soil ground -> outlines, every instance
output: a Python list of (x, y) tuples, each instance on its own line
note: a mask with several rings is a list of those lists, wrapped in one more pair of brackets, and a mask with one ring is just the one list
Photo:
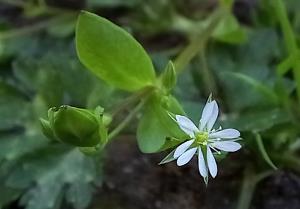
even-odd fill
[[(93, 209), (103, 208), (126, 209), (223, 209), (228, 209), (235, 208), (241, 185), (241, 181), (243, 170), (239, 164), (237, 163), (241, 157), (242, 153), (234, 153), (218, 164), (219, 168), (218, 176), (214, 179), (210, 179), (207, 189), (198, 172), (196, 158), (186, 166), (181, 167), (177, 167), (175, 161), (159, 167), (158, 163), (165, 156), (162, 154), (141, 154), (134, 140), (127, 140), (120, 139), (112, 143), (108, 148), (105, 170), (105, 179), (104, 184), (95, 197)], [(253, 198), (250, 209), (300, 209), (300, 177), (288, 171), (279, 171), (259, 183)]]

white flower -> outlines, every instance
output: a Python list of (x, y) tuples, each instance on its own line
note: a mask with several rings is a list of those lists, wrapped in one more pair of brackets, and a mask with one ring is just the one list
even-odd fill
[[(234, 152), (240, 149), (241, 145), (235, 141), (240, 137), (240, 132), (235, 129), (225, 129), (223, 130), (220, 128), (217, 130), (212, 129), (217, 119), (219, 111), (218, 106), (215, 100), (207, 102), (203, 110), (201, 118), (198, 127), (188, 118), (184, 116), (178, 115), (175, 116), (176, 121), (181, 129), (188, 135), (192, 138), (183, 143), (176, 148), (173, 156), (177, 161), (177, 165), (180, 166), (187, 164), (192, 158), (194, 154), (198, 154), (198, 163), (200, 175), (204, 178), (207, 183), (208, 177), (208, 170), (213, 179), (217, 174), (217, 166), (216, 161), (214, 157), (213, 152), (220, 154), (220, 150), (228, 152)], [(204, 153), (206, 156), (205, 158)]]

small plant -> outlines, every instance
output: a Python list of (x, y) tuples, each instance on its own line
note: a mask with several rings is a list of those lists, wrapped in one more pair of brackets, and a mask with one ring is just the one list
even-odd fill
[[(300, 146), (299, 140), (300, 112), (299, 107), (300, 89), (299, 38), (297, 32), (300, 26), (299, 4), (295, 1), (263, 0), (256, 3), (246, 19), (234, 15), (232, 11), (234, 0), (221, 0), (214, 5), (214, 10), (190, 9), (194, 3), (166, 0), (156, 0), (140, 3), (134, 0), (123, 1), (108, 1), (86, 0), (84, 5), (74, 5), (74, 9), (57, 5), (42, 0), (36, 1), (0, 0), (1, 11), (7, 8), (19, 8), (16, 16), (6, 18), (6, 12), (0, 16), (0, 39), (0, 209), (16, 201), (27, 209), (58, 208), (66, 205), (79, 209), (88, 208), (94, 193), (102, 185), (104, 171), (102, 165), (112, 165), (110, 157), (102, 157), (110, 153), (110, 149), (118, 149), (118, 141), (128, 137), (136, 139), (141, 153), (156, 153), (160, 156), (167, 156), (157, 165), (160, 159), (154, 158), (154, 167), (171, 162), (175, 165), (182, 166), (188, 164), (192, 159), (198, 161), (198, 169), (192, 170), (204, 188), (213, 189), (227, 175), (218, 165), (238, 168), (230, 170), (232, 182), (241, 183), (237, 204), (237, 209), (248, 209), (257, 185), (273, 175), (286, 172), (300, 172), (299, 154)], [(106, 19), (90, 12), (78, 10), (101, 11), (102, 6), (114, 10), (114, 6), (126, 8), (125, 23), (127, 31)], [(148, 52), (130, 33), (137, 35), (147, 47), (155, 40), (154, 49)], [(175, 177), (171, 170), (172, 166), (165, 165), (158, 170)], [(215, 178), (218, 174), (220, 180), (208, 185), (209, 177)], [(123, 24), (123, 13), (119, 21), (117, 16), (116, 22)], [(20, 23), (15, 24), (13, 20), (17, 19), (23, 17)], [(243, 21), (247, 21), (246, 27), (242, 27)], [(179, 169), (187, 175), (187, 169)], [(73, 40), (75, 30), (75, 48)], [(157, 50), (156, 43), (161, 44)]]
[[(67, 106), (52, 108), (48, 111), (48, 120), (40, 119), (45, 135), (52, 139), (79, 147), (82, 152), (90, 154), (100, 152), (110, 140), (114, 138), (133, 118), (138, 112), (142, 111), (137, 131), (138, 144), (142, 152), (148, 153), (161, 151), (175, 146), (183, 142), (172, 154), (179, 166), (186, 164), (197, 151), (199, 158), (199, 170), (206, 183), (208, 182), (208, 168), (213, 178), (217, 173), (217, 168), (214, 156), (211, 150), (215, 150), (215, 154), (220, 154), (220, 150), (227, 152), (232, 152), (242, 148), (235, 140), (241, 135), (236, 129), (212, 129), (219, 113), (217, 104), (215, 100), (211, 101), (211, 96), (204, 108), (198, 129), (185, 115), (183, 109), (171, 92), (176, 84), (177, 77), (176, 72), (176, 66), (170, 61), (161, 75), (157, 77), (151, 59), (139, 43), (128, 33), (108, 20), (88, 12), (81, 12), (78, 21), (76, 31), (76, 46), (79, 59), (95, 75), (112, 86), (133, 93), (133, 103), (138, 103), (120, 123), (114, 130), (108, 133), (110, 121), (104, 122), (105, 111), (100, 106), (94, 111)], [(106, 113), (107, 118), (113, 118), (112, 113)], [(204, 158), (203, 152), (207, 153)], [(185, 142), (188, 138), (192, 138)]]

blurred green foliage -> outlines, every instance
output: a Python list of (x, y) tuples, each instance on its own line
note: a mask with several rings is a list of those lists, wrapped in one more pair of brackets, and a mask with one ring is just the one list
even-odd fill
[[(182, 49), (183, 45), (205, 34), (212, 8), (217, 7), (217, 3), (190, 1), (183, 5), (182, 1), (158, 0), (147, 2), (139, 0), (122, 1), (118, 0), (88, 0), (85, 5), (79, 4), (74, 10), (60, 5), (48, 5), (43, 1), (0, 1), (0, 8), (13, 12), (0, 15), (0, 208), (16, 200), (27, 209), (60, 208), (67, 204), (79, 209), (88, 207), (96, 187), (100, 186), (103, 179), (102, 162), (102, 154), (93, 158), (85, 156), (76, 148), (67, 145), (50, 142), (42, 135), (38, 121), (40, 117), (46, 117), (48, 108), (65, 104), (92, 109), (100, 104), (106, 109), (110, 110), (128, 95), (119, 91), (94, 77), (80, 64), (75, 53), (74, 38), (75, 23), (80, 9), (86, 9), (106, 15), (103, 9), (125, 8), (126, 14), (120, 16), (117, 11), (112, 16), (120, 24), (137, 36), (151, 51), (152, 58), (156, 69), (162, 70), (169, 59), (175, 57)], [(173, 92), (187, 114), (197, 121), (200, 110), (199, 103), (204, 104), (207, 95), (212, 91), (222, 105), (221, 123), (225, 126), (234, 127), (242, 131), (246, 150), (244, 154), (250, 158), (245, 164), (245, 182), (257, 183), (262, 177), (272, 173), (272, 165), (282, 169), (288, 168), (299, 172), (299, 134), (300, 118), (299, 103), (297, 99), (297, 75), (287, 72), (297, 67), (293, 61), (299, 59), (298, 54), (286, 47), (287, 42), (285, 36), (289, 36), (273, 11), (274, 6), (272, 0), (261, 0), (254, 5), (245, 3), (250, 12), (248, 15), (251, 22), (243, 21), (243, 17), (236, 16), (232, 13), (227, 13), (205, 41), (195, 58), (178, 76), (177, 85)], [(164, 138), (170, 134), (165, 128), (173, 125), (165, 125), (167, 117), (161, 109), (166, 97), (153, 97), (155, 107), (148, 111), (146, 107), (147, 120), (142, 117), (138, 129), (138, 139), (151, 127), (152, 134), (146, 133), (146, 137), (153, 137), (143, 142), (138, 141), (141, 151), (150, 152), (168, 148), (176, 142)], [(299, 11), (300, 6), (297, 0), (285, 1), (292, 31), (288, 31), (295, 39), (294, 45), (299, 45), (300, 19)], [(247, 204), (246, 194), (250, 196), (255, 188), (242, 187), (239, 208), (246, 208)], [(170, 102), (167, 106), (173, 112), (184, 112), (178, 107), (176, 99), (170, 96)], [(292, 60), (279, 76), (276, 71), (287, 58)], [(173, 37), (182, 37), (174, 43), (165, 41)], [(162, 46), (157, 48), (151, 39), (157, 40)], [(15, 14), (10, 8), (23, 8)], [(221, 1), (230, 8), (232, 1)], [(146, 143), (155, 140), (158, 144)], [(18, 16), (13, 21), (10, 16)], [(163, 36), (167, 38), (156, 38)]]
[[(86, 157), (78, 150), (66, 145), (61, 145), (49, 142), (42, 134), (38, 121), (39, 117), (44, 116), (49, 107), (64, 104), (70, 104), (83, 107), (95, 107), (93, 101), (97, 99), (93, 91), (100, 88), (104, 95), (111, 90), (97, 81), (87, 72), (83, 68), (75, 56), (72, 39), (66, 40), (43, 38), (36, 37), (35, 39), (22, 39), (23, 47), (15, 46), (20, 42), (10, 42), (5, 45), (8, 49), (19, 48), (14, 54), (2, 54), (6, 58), (1, 69), (1, 101), (0, 105), (1, 115), (1, 136), (0, 145), (1, 153), (0, 157), (1, 161), (0, 174), (1, 181), (0, 193), (5, 195), (0, 197), (0, 206), (21, 197), (20, 204), (30, 208), (56, 208), (60, 206), (64, 198), (76, 208), (85, 208), (90, 202), (95, 186), (99, 186), (102, 180), (100, 155), (97, 159)], [(12, 66), (5, 66), (8, 59)], [(78, 172), (69, 172), (74, 170)]]

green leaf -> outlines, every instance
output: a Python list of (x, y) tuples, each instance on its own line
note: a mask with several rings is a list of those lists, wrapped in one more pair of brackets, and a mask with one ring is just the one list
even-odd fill
[[(23, 177), (32, 186), (27, 189), (25, 193), (20, 200), (20, 204), (26, 206), (27, 209), (38, 209), (42, 208), (49, 209), (58, 208), (64, 197), (76, 208), (83, 208), (87, 206), (91, 200), (92, 190), (92, 183), (95, 183), (97, 171), (94, 160), (81, 154), (77, 149), (70, 149), (60, 146), (53, 146), (46, 149), (43, 149), (25, 158), (21, 162), (12, 172), (7, 182), (11, 187), (18, 187), (17, 182)], [(70, 172), (75, 170), (77, 172)]]
[(155, 74), (151, 60), (143, 48), (131, 35), (121, 28), (107, 20), (94, 14), (82, 11), (78, 19), (76, 31), (76, 45), (79, 58), (84, 65), (97, 76), (112, 85), (118, 88), (130, 91), (136, 91), (146, 86), (153, 85)]
[(278, 99), (276, 94), (271, 88), (264, 84), (258, 81), (247, 75), (241, 73), (227, 72), (229, 73), (225, 73), (228, 75), (238, 79), (243, 82), (248, 84), (256, 90), (267, 98), (268, 98), (269, 101), (274, 104), (278, 104)]
[(168, 136), (168, 132), (166, 128), (162, 126), (161, 122), (158, 116), (156, 111), (153, 108), (154, 105), (149, 105), (145, 108), (145, 112), (138, 126), (137, 133), (137, 137), (138, 145), (141, 151), (145, 153), (150, 153), (158, 151), (164, 144), (167, 136)]
[(65, 13), (62, 17), (60, 21), (56, 22), (58, 23), (54, 25), (54, 24), (47, 27), (47, 32), (53, 36), (56, 37), (61, 38), (65, 38), (73, 34), (75, 29), (76, 21), (76, 17), (72, 12), (71, 14)]
[[(140, 122), (137, 130), (137, 134), (138, 144), (141, 151), (145, 153), (149, 153), (156, 152), (163, 147), (170, 147), (164, 143), (169, 142), (165, 140), (168, 137), (176, 137), (177, 139), (181, 139), (188, 138), (185, 133), (181, 131), (181, 130), (175, 121), (170, 117), (169, 112), (177, 114), (185, 115), (181, 107), (175, 98), (170, 96), (167, 102), (166, 100), (166, 96), (160, 97), (162, 96), (154, 95), (149, 100), (147, 105), (145, 109), (145, 112)], [(180, 143), (180, 140), (177, 142)]]
[(24, 125), (25, 119), (29, 114), (29, 106), (30, 104), (24, 99), (24, 95), (23, 95), (16, 89), (11, 86), (0, 80), (0, 130), (7, 130), (12, 129), (17, 127), (21, 127)]
[(1, 138), (0, 143), (0, 161), (4, 160), (11, 161), (17, 160), (21, 158), (24, 155), (34, 151), (35, 150), (45, 146), (47, 143), (47, 141), (43, 136), (30, 133), (25, 133), (25, 135), (21, 136), (6, 136), (5, 138)]
[(297, 53), (295, 53), (291, 54), (288, 58), (284, 59), (282, 62), (278, 64), (276, 70), (279, 75), (282, 76), (288, 72), (293, 67), (294, 63), (296, 63), (300, 56), (299, 56), (300, 54), (298, 50)]
[(261, 153), (264, 160), (275, 170), (277, 170), (277, 168), (272, 161), (269, 156), (266, 150), (265, 149), (261, 136), (259, 133), (255, 133), (255, 137), (259, 150)]
[[(89, 187), (96, 184), (98, 179), (95, 174), (102, 162), (90, 157), (85, 157), (77, 148), (71, 151), (68, 145), (49, 142), (42, 134), (38, 123), (38, 119), (45, 116), (49, 107), (54, 105), (58, 106), (64, 103), (84, 107), (92, 89), (101, 88), (100, 97), (104, 90), (100, 84), (99, 80), (83, 67), (76, 56), (72, 42), (68, 39), (55, 39), (55, 45), (50, 37), (37, 38), (31, 35), (27, 40), (23, 36), (19, 38), (5, 41), (5, 50), (1, 61), (0, 90), (0, 163), (0, 208), (5, 207), (14, 201), (18, 201), (19, 205), (25, 205), (27, 209), (52, 209), (64, 207), (59, 205), (68, 203), (72, 204), (71, 208), (83, 207), (92, 198)], [(81, 196), (77, 191), (82, 191)], [(103, 122), (107, 123), (107, 118)]]
[(288, 122), (291, 120), (287, 112), (283, 111), (282, 110), (277, 108), (273, 108), (273, 109), (264, 110), (256, 111), (256, 112), (252, 110), (252, 111), (246, 113), (242, 113), (242, 115), (241, 116), (233, 115), (229, 115), (226, 120), (224, 125), (226, 125), (226, 127), (234, 127), (241, 131), (263, 131), (271, 128), (276, 125)]
[(68, 190), (66, 194), (66, 197), (67, 201), (73, 205), (75, 209), (83, 209), (88, 207), (92, 199), (93, 191), (93, 187), (85, 182), (80, 180), (78, 181), (73, 183)]
[(215, 29), (213, 33), (213, 37), (218, 40), (226, 43), (237, 44), (245, 42), (247, 38), (246, 34), (244, 30), (239, 24), (237, 20), (232, 14), (227, 14), (218, 25), (216, 29)]

